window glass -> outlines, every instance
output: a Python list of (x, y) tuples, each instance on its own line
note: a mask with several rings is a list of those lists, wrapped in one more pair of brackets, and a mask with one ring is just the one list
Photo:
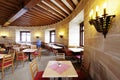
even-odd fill
[(31, 35), (30, 31), (20, 31), (20, 42), (26, 42), (24, 43), (31, 42)]
[(50, 33), (50, 43), (56, 42), (55, 41), (55, 30), (51, 30)]

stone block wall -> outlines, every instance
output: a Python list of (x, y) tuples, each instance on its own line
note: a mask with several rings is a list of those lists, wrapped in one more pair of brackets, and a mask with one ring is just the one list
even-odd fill
[[(90, 61), (91, 65), (90, 72), (93, 79), (96, 80), (120, 80), (120, 70), (119, 72), (120, 66), (120, 34), (120, 29), (119, 31), (120, 25), (119, 23), (120, 19), (120, 9), (118, 9), (120, 6), (119, 0), (88, 0), (87, 4), (84, 6), (85, 16), (84, 22), (85, 30), (85, 50), (84, 54), (85, 60), (89, 63)], [(105, 39), (103, 35), (103, 34), (96, 31), (94, 27), (95, 26), (91, 26), (88, 21), (90, 20), (89, 14), (92, 9), (94, 10), (94, 16), (96, 11), (95, 9), (98, 4), (99, 8), (99, 15), (102, 15), (103, 13), (103, 7), (102, 7), (105, 1), (107, 3), (107, 7), (106, 9), (108, 14), (115, 14), (116, 16), (113, 20), (111, 26), (111, 27)]]

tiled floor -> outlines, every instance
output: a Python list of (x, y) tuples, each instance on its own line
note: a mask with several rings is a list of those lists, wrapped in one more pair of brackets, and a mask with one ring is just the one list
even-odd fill
[[(12, 75), (12, 70), (11, 69), (7, 69), (5, 72), (5, 78), (3, 80), (28, 80), (32, 80), (31, 77), (31, 75), (29, 65), (29, 61), (26, 61), (24, 67), (22, 66), (24, 65), (19, 64), (17, 68), (15, 67), (14, 73)], [(41, 59), (40, 61), (37, 57), (36, 60), (38, 64), (39, 70), (44, 70), (49, 60), (55, 60), (55, 58), (54, 54), (50, 53), (51, 54), (45, 53), (43, 53), (41, 57)], [(2, 80), (1, 75), (1, 71), (0, 74), (0, 80)], [(79, 68), (77, 64), (77, 67), (75, 65), (75, 69), (76, 68)]]

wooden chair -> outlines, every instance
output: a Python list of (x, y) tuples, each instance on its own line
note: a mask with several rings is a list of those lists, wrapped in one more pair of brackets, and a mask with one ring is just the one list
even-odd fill
[(41, 48), (36, 51), (32, 53), (33, 58), (39, 57), (37, 58), (41, 59)]
[(4, 70), (9, 67), (12, 67), (12, 72), (14, 72), (14, 54), (15, 56), (14, 52), (12, 55), (7, 55), (3, 57), (2, 62), (0, 62), (0, 68), (2, 71), (2, 78), (4, 78)]
[(53, 53), (54, 53), (55, 56), (58, 52), (58, 50), (51, 48)]
[(65, 53), (57, 53), (56, 55), (56, 59), (57, 61), (61, 61), (65, 60)]
[(49, 80), (49, 78), (42, 78), (43, 71), (38, 71), (38, 66), (36, 61), (34, 59), (31, 63), (30, 61), (30, 69), (32, 77), (32, 80)]
[(8, 54), (15, 53), (15, 50), (13, 49), (9, 49)]
[(73, 64), (76, 60), (75, 54), (74, 56), (72, 52), (72, 51), (65, 47), (63, 50), (64, 50), (65, 54), (65, 59), (68, 60), (70, 60)]
[(30, 48), (33, 49), (37, 49), (37, 46), (35, 45), (31, 45)]
[(78, 54), (80, 55), (75, 55), (76, 58), (78, 63), (82, 63), (83, 56), (82, 58), (83, 54), (83, 51), (82, 51)]
[(24, 54), (24, 52), (19, 51), (17, 52), (16, 53), (16, 62), (17, 60), (16, 66), (18, 66), (18, 61), (21, 61), (23, 64), (24, 67), (24, 63), (27, 59), (28, 61), (28, 56)]

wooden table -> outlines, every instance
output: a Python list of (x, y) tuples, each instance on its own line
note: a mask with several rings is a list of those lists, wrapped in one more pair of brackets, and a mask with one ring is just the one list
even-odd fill
[(24, 49), (23, 52), (28, 53), (29, 57), (29, 61), (31, 61), (30, 54), (31, 56), (31, 53), (36, 51), (38, 49)]
[(54, 49), (61, 49), (64, 48), (53, 44), (48, 44), (48, 46)]
[(80, 52), (85, 50), (82, 48), (69, 48), (69, 50), (71, 50), (73, 52)]
[[(66, 78), (66, 77), (78, 77), (77, 73), (71, 62), (71, 61), (49, 61), (42, 76), (43, 78), (59, 78), (61, 80), (61, 78)], [(64, 71), (61, 72), (58, 72), (58, 68), (61, 71), (61, 69), (64, 69)], [(61, 63), (61, 66), (58, 65), (59, 63)], [(56, 67), (56, 63), (58, 66)], [(67, 67), (64, 67), (64, 66), (67, 66)], [(63, 66), (63, 65), (65, 65)], [(55, 68), (56, 68), (56, 69)]]

